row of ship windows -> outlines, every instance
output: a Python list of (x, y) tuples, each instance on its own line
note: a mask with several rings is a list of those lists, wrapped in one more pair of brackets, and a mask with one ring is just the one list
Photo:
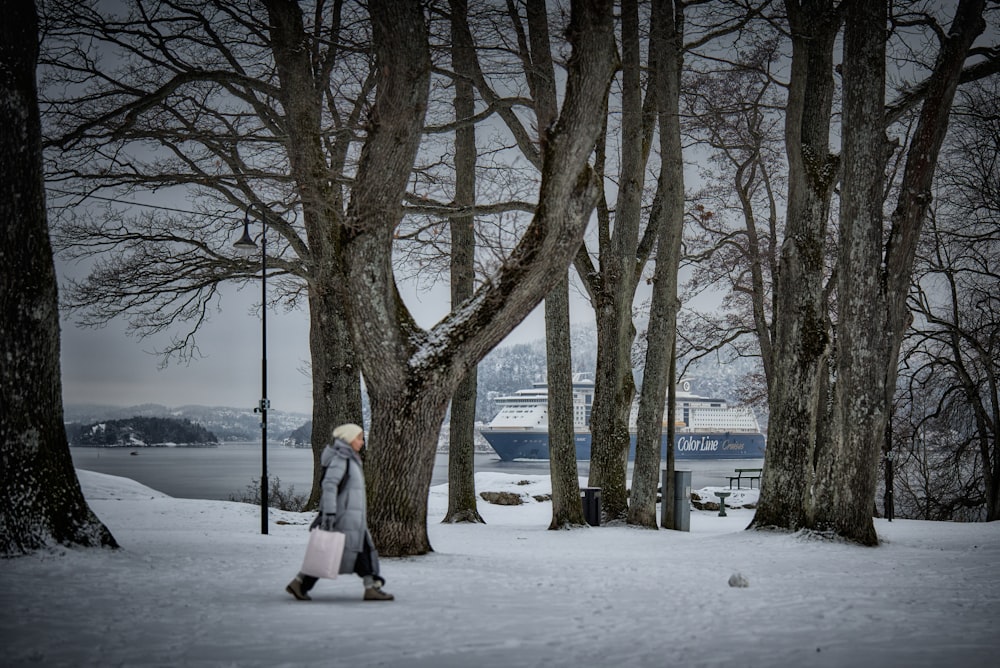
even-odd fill
[[(719, 412), (719, 413), (702, 410), (698, 412), (698, 421), (703, 422), (730, 422), (734, 420), (734, 416), (731, 411)], [(507, 406), (505, 410), (508, 413), (514, 415), (521, 415), (533, 413), (540, 407), (536, 404), (522, 407), (516, 406)], [(587, 406), (578, 405), (574, 407), (574, 412), (578, 415), (590, 416), (592, 410)], [(691, 415), (690, 409), (685, 408), (682, 412), (682, 420), (686, 422), (690, 421)], [(741, 418), (749, 420), (751, 415), (740, 416)]]

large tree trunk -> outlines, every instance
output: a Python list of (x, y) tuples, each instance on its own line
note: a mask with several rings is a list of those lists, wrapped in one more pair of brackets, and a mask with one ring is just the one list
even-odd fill
[[(634, 329), (631, 323), (631, 294), (629, 294), (627, 309), (629, 323), (622, 323), (623, 310), (616, 299), (602, 299), (596, 310), (597, 326), (597, 362), (593, 406), (591, 417), (592, 450), (588, 485), (602, 489), (602, 514), (605, 520), (625, 520), (628, 508), (627, 481), (627, 457), (630, 444), (629, 416), (635, 391), (634, 381), (630, 361), (631, 343), (634, 337)], [(605, 276), (612, 276), (621, 284), (625, 280), (614, 272), (607, 272)]]
[(625, 519), (628, 513), (627, 458), (630, 442), (629, 420), (635, 392), (630, 350), (635, 336), (632, 314), (636, 282), (638, 237), (645, 169), (645, 154), (643, 147), (641, 64), (640, 58), (638, 4), (633, 0), (623, 0), (621, 12), (622, 32), (622, 104), (621, 173), (612, 234), (600, 247), (600, 280), (594, 296), (598, 343), (594, 398), (591, 422), (592, 446), (589, 485), (601, 488), (602, 514), (609, 520)]
[[(449, 503), (444, 522), (484, 522), (477, 509), (475, 482), (474, 438), (477, 396), (477, 367), (471, 367), (452, 398), (449, 437)], [(451, 0), (452, 44), (452, 59), (456, 75), (454, 104), (456, 121), (471, 118), (475, 112), (474, 89), (471, 82), (473, 46), (467, 39), (468, 32), (462, 28), (467, 21), (468, 6), (466, 0)], [(453, 307), (472, 296), (474, 290), (475, 216), (467, 215), (451, 219), (451, 303)], [(456, 129), (455, 148), (455, 163), (456, 181), (454, 201), (457, 206), (472, 206), (475, 200), (477, 150), (474, 125), (470, 123)]]
[(819, 325), (822, 301), (820, 249), (825, 237), (826, 202), (831, 180), (839, 172), (837, 162), (827, 157), (829, 72), (836, 25), (830, 10), (810, 5), (806, 14), (791, 0), (787, 3), (793, 36), (793, 66), (786, 131), (790, 169), (789, 218), (777, 288), (775, 378), (771, 392), (771, 432), (760, 500), (753, 526), (805, 527), (831, 531), (863, 544), (878, 543), (870, 517), (875, 498), (875, 474), (896, 377), (899, 346), (908, 322), (905, 300), (909, 289), (916, 244), (930, 199), (930, 185), (953, 97), (970, 44), (983, 29), (983, 0), (962, 0), (926, 90), (925, 101), (910, 148), (887, 248), (881, 249), (881, 180), (884, 140), (876, 118), (886, 119), (885, 108), (874, 109), (872, 97), (882, 100), (879, 72), (885, 69), (880, 35), (886, 20), (881, 8), (855, 3), (846, 6), (850, 20), (845, 58), (844, 177), (841, 241), (838, 276), (839, 323), (832, 413), (826, 413), (826, 328)]
[(336, 146), (329, 162), (325, 149), (322, 128), (322, 83), (316, 80), (301, 9), (296, 2), (288, 0), (266, 0), (269, 18), (271, 46), (280, 83), (280, 99), (285, 112), (286, 147), (291, 170), (302, 205), (302, 213), (310, 249), (309, 267), (310, 347), (313, 381), (313, 425), (311, 438), (313, 457), (313, 481), (307, 506), (315, 507), (319, 499), (321, 473), (320, 458), (323, 448), (330, 442), (333, 428), (345, 422), (362, 423), (360, 368), (347, 325), (345, 308), (335, 286), (343, 274), (343, 256), (335, 226), (343, 214), (343, 197), (335, 170), (341, 169), (346, 156), (346, 145)]
[[(660, 474), (661, 451), (665, 398), (674, 365), (674, 342), (679, 305), (677, 297), (678, 273), (684, 216), (684, 187), (679, 106), (681, 68), (683, 63), (683, 7), (674, 8), (670, 0), (656, 0), (653, 4), (651, 46), (659, 55), (652, 76), (659, 122), (660, 152), (661, 166), (650, 224), (658, 231), (656, 260), (647, 337), (646, 361), (639, 407), (636, 452), (629, 523), (656, 528), (655, 498)], [(663, 503), (667, 503), (668, 489), (663, 489)], [(674, 472), (668, 471), (672, 485)]]
[(341, 286), (355, 343), (359, 350), (373, 411), (369, 461), (369, 501), (371, 528), (383, 555), (420, 554), (430, 549), (426, 531), (426, 504), (437, 435), (448, 401), (464, 375), (525, 317), (564, 275), (578, 247), (597, 192), (587, 161), (602, 123), (602, 105), (615, 64), (610, 2), (574, 2), (569, 35), (573, 46), (562, 113), (546, 139), (538, 208), (521, 241), (498, 271), (472, 298), (459, 305), (428, 333), (418, 328), (396, 292), (391, 263), (393, 233), (403, 213), (400, 204), (421, 136), (431, 67), (425, 21), (418, 2), (370, 1), (378, 76), (375, 100), (370, 113), (368, 137), (362, 149), (342, 237), (346, 257), (352, 258)]
[(372, 413), (372, 423), (366, 448), (365, 473), (368, 501), (368, 521), (375, 544), (384, 556), (398, 556), (424, 554), (432, 550), (427, 533), (427, 497), (433, 473), (434, 457), (442, 423), (455, 383), (446, 385), (427, 380), (416, 373), (400, 386), (383, 383), (371, 383), (368, 392)]
[(0, 32), (0, 113), (5, 121), (0, 126), (0, 165), (3, 176), (0, 198), (0, 328), (0, 386), (3, 390), (3, 414), (0, 425), (0, 558), (24, 555), (53, 544), (118, 547), (114, 537), (90, 510), (81, 491), (69, 450), (64, 424), (60, 370), (60, 338), (56, 278), (48, 230), (42, 172), (41, 131), (35, 77), (38, 54), (38, 26), (35, 6), (31, 0), (13, 0), (5, 5), (5, 17)]
[(361, 398), (360, 367), (347, 325), (343, 307), (331, 287), (333, 277), (319, 274), (310, 285), (309, 309), (310, 319), (309, 344), (311, 359), (312, 392), (313, 398), (311, 447), (313, 463), (313, 479), (307, 508), (316, 508), (322, 491), (321, 482), (323, 470), (320, 459), (323, 450), (332, 440), (333, 429), (340, 424), (348, 423), (363, 424), (363, 412)]
[(856, 3), (849, 5), (845, 22), (843, 70), (843, 161), (840, 202), (838, 296), (837, 348), (834, 411), (829, 447), (821, 452), (817, 462), (814, 528), (835, 533), (865, 545), (878, 544), (871, 511), (875, 499), (877, 464), (887, 411), (884, 375), (872, 372), (884, 364), (885, 342), (882, 320), (885, 306), (880, 277), (882, 226), (882, 192), (887, 149), (884, 133), (885, 43), (884, 36), (887, 14), (885, 3)]
[(780, 255), (780, 268), (776, 283), (775, 313), (774, 378), (769, 391), (770, 415), (768, 447), (761, 484), (760, 502), (751, 526), (764, 527), (772, 526), (793, 530), (809, 526), (812, 506), (813, 460), (816, 451), (820, 392), (830, 338), (827, 323), (828, 306), (824, 286), (824, 251), (833, 185), (838, 171), (836, 158), (829, 153), (829, 132), (833, 94), (833, 47), (840, 25), (840, 16), (829, 0), (802, 3), (786, 0), (793, 45), (792, 64), (785, 129), (789, 176), (786, 232)]

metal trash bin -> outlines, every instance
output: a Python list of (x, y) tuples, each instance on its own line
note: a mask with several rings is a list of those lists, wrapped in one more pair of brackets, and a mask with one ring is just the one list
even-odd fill
[(584, 518), (587, 523), (592, 526), (599, 526), (601, 522), (601, 488), (593, 487), (585, 487), (581, 489), (581, 499)]
[(663, 468), (661, 487), (663, 497), (661, 519), (661, 525), (666, 526), (666, 506), (665, 499), (667, 493), (671, 493), (673, 500), (673, 526), (676, 531), (690, 531), (690, 516), (691, 478), (692, 472), (688, 470), (675, 470), (672, 483), (668, 479), (667, 470)]

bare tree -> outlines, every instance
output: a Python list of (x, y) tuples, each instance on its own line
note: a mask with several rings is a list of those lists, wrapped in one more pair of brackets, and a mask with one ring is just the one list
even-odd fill
[(0, 381), (5, 412), (0, 422), (0, 557), (21, 556), (55, 544), (118, 548), (114, 537), (89, 508), (84, 498), (72, 462), (63, 421), (58, 303), (55, 271), (47, 224), (42, 168), (41, 126), (35, 77), (38, 58), (38, 23), (35, 5), (31, 0), (14, 0), (4, 5), (5, 15), (0, 32), (0, 107), (5, 121), (0, 128), (0, 163), (4, 176), (0, 207), (0, 225), (4, 231), (0, 248), (0, 311), (2, 315)]
[[(481, 288), (429, 333), (418, 329), (399, 298), (391, 268), (391, 247), (404, 211), (452, 217), (463, 211), (405, 190), (422, 134), (430, 72), (425, 19), (417, 3), (371, 3), (367, 10), (353, 3), (318, 4), (307, 18), (297, 2), (266, 0), (267, 19), (223, 1), (137, 8), (131, 22), (109, 22), (82, 7), (64, 29), (66, 50), (51, 58), (71, 61), (61, 72), (73, 78), (73, 94), (92, 82), (95, 93), (81, 101), (96, 108), (84, 121), (74, 115), (80, 97), (52, 106), (61, 113), (62, 132), (53, 132), (67, 177), (80, 182), (137, 189), (192, 183), (219, 196), (234, 211), (268, 209), (267, 226), (281, 238), (271, 265), (281, 275), (297, 278), (286, 294), (299, 296), (303, 280), (310, 303), (315, 398), (350, 400), (359, 395), (318, 376), (318, 367), (358, 375), (353, 357), (338, 365), (324, 356), (365, 351), (365, 376), (373, 411), (369, 458), (373, 529), (385, 554), (426, 552), (426, 493), (440, 420), (459, 379), (537, 303), (576, 250), (594, 189), (586, 165), (600, 113), (591, 103), (604, 97), (615, 59), (604, 24), (611, 21), (609, 3), (574, 2), (572, 34), (575, 44), (563, 111), (548, 137), (536, 214), (523, 242), (509, 255), (498, 256), (499, 270), (486, 277)], [(187, 230), (147, 231), (140, 242), (168, 241), (130, 264), (161, 267), (167, 281), (144, 302), (152, 315), (156, 298), (176, 299), (182, 307), (170, 312), (201, 317), (219, 279), (252, 275), (254, 265), (233, 260), (223, 233), (233, 223), (210, 218)], [(121, 77), (111, 76), (76, 46), (93, 37), (120, 48)], [(123, 149), (151, 137), (163, 147), (152, 159)], [(131, 242), (131, 225), (104, 228), (113, 248)], [(492, 113), (508, 114), (509, 106), (484, 95)], [(349, 323), (353, 339), (314, 338), (344, 331)], [(347, 409), (327, 413), (329, 423), (351, 416)], [(172, 271), (178, 260), (188, 263), (186, 272)], [(312, 440), (316, 449), (322, 448), (322, 431)]]
[[(482, 23), (491, 29), (481, 29), (479, 53), (494, 72), (510, 71), (507, 77), (497, 78), (503, 94), (494, 89), (484, 72), (478, 57), (472, 60), (473, 69), (470, 75), (483, 101), (496, 109), (506, 128), (511, 142), (509, 146), (498, 146), (500, 152), (515, 147), (525, 159), (524, 163), (535, 168), (541, 168), (541, 151), (545, 146), (548, 131), (556, 121), (558, 113), (558, 95), (553, 53), (563, 50), (550, 44), (549, 16), (544, 2), (533, 1), (524, 3), (508, 2), (504, 11), (490, 13), (489, 7), (481, 8)], [(548, 364), (549, 368), (550, 460), (553, 470), (553, 528), (582, 522), (573, 439), (571, 373), (569, 342), (567, 282), (561, 282), (546, 299)], [(528, 126), (518, 114), (512, 113), (507, 106), (522, 106), (533, 112), (534, 122)], [(516, 56), (516, 63), (509, 63), (489, 55), (509, 51)], [(459, 37), (472, 43), (472, 32)], [(501, 243), (493, 243), (493, 250), (505, 247), (500, 236)], [(498, 45), (489, 49), (490, 34)], [(511, 26), (505, 32), (498, 26)], [(466, 24), (466, 31), (472, 27), (471, 22)]]
[[(896, 360), (907, 317), (903, 304), (908, 290), (916, 244), (929, 202), (928, 194), (951, 103), (973, 40), (982, 32), (984, 2), (959, 2), (949, 33), (939, 32), (942, 47), (929, 77), (890, 226), (887, 245), (883, 247), (881, 204), (885, 187), (870, 182), (879, 171), (864, 173), (866, 169), (883, 165), (890, 148), (879, 139), (884, 131), (885, 108), (873, 109), (871, 97), (883, 89), (872, 69), (885, 70), (884, 35), (872, 30), (872, 22), (883, 24), (886, 16), (860, 3), (806, 5), (786, 2), (793, 43), (792, 73), (786, 130), (789, 171), (789, 210), (777, 289), (775, 335), (775, 377), (771, 393), (771, 430), (760, 504), (752, 526), (807, 527), (830, 531), (866, 545), (878, 542), (870, 517), (875, 495), (875, 471), (888, 413), (887, 393), (895, 386)], [(840, 159), (828, 150), (832, 104), (832, 49), (842, 16), (848, 16), (845, 46), (843, 131), (846, 163), (844, 171), (837, 280), (839, 322), (836, 348), (832, 350), (825, 315), (821, 253), (833, 185), (841, 168)], [(822, 399), (828, 378), (823, 369), (830, 352), (836, 378), (829, 415)], [(855, 62), (869, 63), (867, 68), (857, 69)]]
[[(651, 59), (650, 99), (654, 99), (659, 141), (659, 172), (645, 237), (639, 249), (650, 247), (655, 238), (656, 260), (646, 342), (646, 358), (638, 410), (635, 466), (628, 518), (629, 523), (655, 528), (657, 524), (655, 506), (660, 470), (665, 411), (664, 400), (672, 408), (675, 395), (675, 385), (677, 318), (680, 307), (677, 294), (682, 235), (685, 221), (685, 195), (681, 116), (682, 73), (686, 53), (712, 49), (712, 45), (725, 36), (740, 32), (760, 12), (755, 3), (731, 2), (709, 3), (653, 2), (650, 43)], [(673, 423), (667, 410), (667, 460), (668, 480), (673, 480)], [(693, 34), (687, 34), (688, 20), (694, 20)]]
[[(945, 356), (937, 357), (938, 351), (921, 340), (912, 359), (904, 358), (907, 362), (900, 374), (901, 386), (897, 395), (898, 405), (892, 420), (893, 430), (891, 468), (892, 474), (885, 484), (892, 484), (892, 510), (895, 517), (943, 521), (984, 521), (987, 517), (987, 501), (983, 484), (985, 475), (976, 445), (977, 441), (975, 419), (969, 407), (948, 384), (949, 375)], [(908, 339), (903, 354), (910, 352), (909, 345), (914, 340)]]
[(782, 233), (781, 216), (784, 200), (781, 113), (785, 105), (784, 92), (772, 72), (780, 62), (780, 42), (761, 20), (753, 32), (752, 42), (740, 52), (743, 57), (723, 69), (696, 73), (684, 89), (685, 134), (710, 150), (708, 164), (702, 164), (701, 174), (708, 184), (696, 194), (685, 237), (685, 259), (693, 272), (685, 287), (685, 299), (693, 299), (703, 291), (720, 289), (724, 291), (720, 311), (689, 316), (683, 330), (698, 336), (689, 336), (688, 348), (697, 346), (703, 353), (718, 345), (731, 346), (738, 355), (760, 355), (764, 388), (745, 397), (766, 407), (766, 381), (772, 376), (773, 304), (773, 281), (777, 273), (777, 250)]
[(378, 77), (376, 97), (369, 116), (369, 135), (363, 148), (341, 239), (352, 262), (346, 269), (341, 295), (348, 307), (348, 320), (361, 356), (373, 412), (369, 461), (373, 472), (368, 478), (373, 533), (381, 550), (390, 555), (419, 554), (431, 549), (426, 534), (426, 499), (431, 477), (437, 433), (449, 400), (466, 370), (475, 364), (525, 317), (563, 275), (578, 247), (597, 191), (587, 162), (602, 123), (601, 107), (593, 102), (605, 98), (615, 63), (610, 2), (573, 2), (569, 35), (574, 50), (569, 62), (566, 94), (558, 120), (546, 135), (538, 209), (524, 237), (494, 277), (429, 331), (418, 328), (399, 298), (391, 268), (392, 234), (402, 215), (401, 202), (418, 145), (426, 103), (429, 72), (426, 34), (418, 4), (370, 2)]
[(631, 350), (636, 331), (632, 321), (634, 295), (642, 265), (639, 261), (639, 233), (642, 220), (642, 199), (649, 148), (644, 136), (638, 2), (626, 0), (621, 7), (621, 50), (622, 54), (620, 156), (618, 189), (613, 215), (605, 211), (599, 222), (597, 265), (577, 260), (577, 269), (588, 282), (597, 325), (598, 355), (590, 429), (592, 437), (589, 485), (602, 488), (602, 513), (608, 520), (625, 519), (628, 511), (628, 498), (626, 490), (626, 464), (630, 443), (629, 417), (635, 393), (631, 362)]
[[(653, 2), (651, 48), (657, 55), (652, 74), (652, 87), (658, 121), (660, 165), (654, 206), (650, 216), (650, 228), (657, 231), (656, 258), (647, 338), (646, 359), (639, 408), (631, 505), (628, 518), (630, 523), (656, 528), (655, 500), (660, 467), (665, 397), (672, 402), (673, 390), (667, 381), (674, 375), (669, 372), (676, 364), (674, 357), (678, 305), (677, 290), (680, 243), (684, 220), (684, 186), (679, 107), (680, 87), (684, 53), (684, 3)], [(668, 427), (668, 480), (672, 481), (673, 430)], [(664, 504), (669, 490), (662, 489)]]
[(578, 474), (574, 425), (573, 386), (573, 375), (569, 334), (569, 280), (568, 275), (554, 287), (545, 298), (545, 317), (547, 384), (548, 435), (549, 441), (550, 476), (552, 489), (552, 516), (549, 529), (562, 529), (585, 524)]
[(877, 459), (882, 448), (870, 446), (871, 435), (884, 433), (887, 410), (884, 378), (871, 378), (871, 370), (884, 363), (880, 320), (886, 306), (880, 278), (882, 226), (883, 176), (889, 152), (885, 147), (883, 126), (886, 52), (884, 34), (887, 17), (886, 3), (857, 3), (847, 5), (844, 35), (842, 149), (838, 269), (837, 276), (838, 314), (836, 360), (836, 384), (833, 396), (833, 432), (827, 447), (817, 452), (813, 527), (832, 530), (865, 545), (878, 543), (872, 520), (876, 483)]
[[(695, 241), (702, 243), (703, 252), (693, 258), (698, 263), (692, 287), (701, 290), (707, 285), (722, 285), (731, 291), (723, 303), (730, 311), (720, 318), (703, 317), (700, 322), (713, 324), (716, 330), (701, 329), (716, 340), (727, 342), (756, 355), (755, 346), (741, 345), (739, 337), (756, 330), (765, 377), (771, 382), (769, 332), (773, 327), (769, 276), (777, 276), (773, 241), (781, 237), (774, 214), (775, 203), (781, 201), (781, 180), (775, 179), (777, 162), (754, 162), (745, 158), (751, 146), (766, 156), (767, 147), (758, 140), (766, 136), (767, 125), (750, 121), (765, 119), (784, 105), (779, 98), (761, 105), (752, 93), (756, 87), (736, 86), (732, 82), (752, 80), (755, 75), (768, 86), (774, 80), (768, 70), (755, 68), (749, 71), (738, 69), (722, 78), (716, 76), (699, 82), (696, 97), (698, 113), (693, 125), (709, 135), (712, 147), (732, 165), (728, 171), (736, 173), (735, 189), (725, 184), (705, 190), (703, 202), (708, 205), (695, 219), (703, 232)], [(899, 5), (889, 20), (895, 31), (889, 43), (899, 43), (896, 48), (908, 48), (910, 61), (919, 62), (927, 57), (926, 41), (906, 32), (927, 27), (929, 15), (902, 13)], [(894, 101), (885, 108), (884, 118), (886, 130), (897, 124), (932, 90), (930, 77), (915, 84), (896, 78), (890, 87), (899, 90)], [(958, 76), (959, 82), (972, 81), (996, 71), (988, 49), (972, 49), (968, 55), (985, 55), (986, 59), (966, 66)], [(739, 206), (747, 232), (735, 231), (727, 215), (727, 198), (730, 192), (739, 193)], [(837, 374), (832, 370), (821, 375), (819, 421), (832, 420), (824, 398), (826, 379), (836, 379)], [(907, 153), (901, 153), (882, 179), (884, 192), (888, 192), (893, 186), (884, 180), (897, 174)], [(769, 219), (770, 243), (767, 234), (757, 234), (750, 223)], [(840, 228), (833, 228), (828, 235), (826, 248), (835, 249)], [(746, 243), (752, 239), (761, 241), (755, 259)], [(758, 259), (771, 256), (772, 260), (761, 264), (760, 281), (754, 267)], [(836, 433), (840, 430), (831, 422), (828, 427), (819, 430), (819, 435)], [(837, 483), (845, 489), (857, 485), (853, 477), (850, 483)], [(851, 277), (838, 277), (849, 282), (861, 272), (853, 271)], [(741, 123), (755, 131), (740, 133)], [(757, 180), (745, 180), (748, 175), (753, 176), (759, 168)], [(837, 306), (831, 301), (830, 310), (832, 318)], [(729, 90), (751, 93), (733, 96)], [(744, 185), (757, 187), (758, 196)], [(827, 263), (831, 268), (835, 263), (831, 254)], [(830, 336), (836, 336), (838, 330), (832, 327)], [(739, 124), (727, 121), (746, 118)], [(870, 462), (862, 468), (869, 471)], [(927, 64), (928, 73), (934, 68)]]
[[(545, 319), (550, 473), (552, 492), (552, 514), (549, 529), (559, 529), (585, 524), (580, 497), (576, 457), (573, 398), (573, 377), (569, 313), (569, 278), (567, 273), (545, 297), (544, 312)], [(544, 0), (528, 0), (525, 4), (528, 33), (526, 48), (522, 43), (521, 52), (533, 101), (540, 143), (547, 141), (547, 129), (553, 126), (558, 116), (557, 90), (548, 25), (549, 21)], [(515, 28), (520, 28), (520, 19), (514, 14)]]
[(823, 245), (826, 237), (831, 198), (837, 171), (837, 160), (830, 152), (829, 126), (834, 92), (832, 52), (841, 22), (841, 12), (829, 1), (803, 3), (789, 1), (785, 2), (793, 47), (785, 130), (789, 180), (785, 238), (781, 250), (775, 302), (774, 375), (770, 395), (770, 425), (767, 457), (761, 484), (762, 493), (754, 524), (759, 526), (806, 527), (812, 463), (817, 442), (816, 430), (821, 388), (829, 342)]
[[(455, 205), (465, 208), (475, 205), (477, 151), (474, 125), (471, 120), (475, 113), (474, 88), (472, 82), (474, 67), (474, 46), (467, 38), (468, 7), (466, 0), (450, 0), (451, 52), (455, 76), (454, 106), (456, 122), (466, 121), (455, 129)], [(443, 522), (484, 522), (477, 509), (474, 473), (474, 438), (477, 397), (477, 370), (474, 365), (467, 372), (451, 401), (449, 439), (449, 506)], [(473, 215), (463, 215), (451, 218), (451, 298), (454, 306), (473, 295), (475, 279), (475, 220)]]
[(936, 200), (917, 254), (909, 306), (914, 317), (901, 358), (901, 383), (909, 396), (925, 398), (906, 412), (914, 444), (919, 437), (932, 430), (937, 438), (926, 439), (925, 456), (910, 460), (902, 447), (897, 468), (906, 480), (909, 463), (939, 458), (949, 475), (940, 475), (934, 492), (926, 486), (923, 494), (939, 508), (980, 509), (983, 520), (998, 520), (1000, 420), (1000, 348), (1000, 302), (995, 290), (1000, 283), (1000, 233), (995, 222), (1000, 210), (998, 151), (1000, 147), (1000, 118), (996, 113), (998, 94), (996, 81), (987, 81), (959, 93), (936, 182)]
[[(364, 15), (351, 3), (318, 4), (314, 24), (307, 27), (294, 3), (273, 3), (270, 17), (263, 17), (260, 7), (213, 0), (207, 3), (183, 1), (151, 7), (139, 2), (97, 7), (75, 3), (49, 3), (45, 31), (50, 188), (65, 195), (57, 206), (56, 240), (70, 257), (97, 257), (93, 270), (84, 280), (71, 284), (65, 301), (89, 324), (98, 326), (116, 317), (128, 317), (133, 332), (142, 335), (186, 327), (163, 352), (167, 356), (197, 356), (196, 332), (217, 304), (222, 280), (251, 281), (261, 263), (235, 258), (231, 246), (242, 217), (267, 226), (269, 279), (275, 295), (261, 308), (309, 302), (313, 410), (314, 483), (309, 503), (318, 500), (319, 455), (336, 423), (361, 421), (360, 369), (346, 325), (345, 313), (333, 287), (342, 257), (329, 225), (342, 217), (354, 143), (372, 83), (364, 42)], [(131, 215), (122, 205), (86, 218), (77, 203), (115, 199), (160, 204), (146, 194), (158, 191), (188, 194), (195, 202), (189, 207), (153, 208), (149, 214)], [(290, 182), (291, 166), (323, 173), (323, 204), (317, 205), (316, 192)], [(323, 129), (319, 146), (291, 142), (294, 124), (313, 123)], [(294, 53), (309, 69), (290, 77), (291, 67), (274, 67), (274, 52)]]

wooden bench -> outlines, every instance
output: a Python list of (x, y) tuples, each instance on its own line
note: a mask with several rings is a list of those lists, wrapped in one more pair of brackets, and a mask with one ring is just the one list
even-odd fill
[(762, 468), (738, 468), (733, 471), (737, 474), (733, 476), (728, 476), (729, 482), (729, 488), (732, 489), (733, 480), (737, 482), (737, 489), (741, 489), (741, 483), (743, 478), (748, 479), (750, 487), (748, 488), (753, 489), (753, 481), (756, 480), (759, 488)]

